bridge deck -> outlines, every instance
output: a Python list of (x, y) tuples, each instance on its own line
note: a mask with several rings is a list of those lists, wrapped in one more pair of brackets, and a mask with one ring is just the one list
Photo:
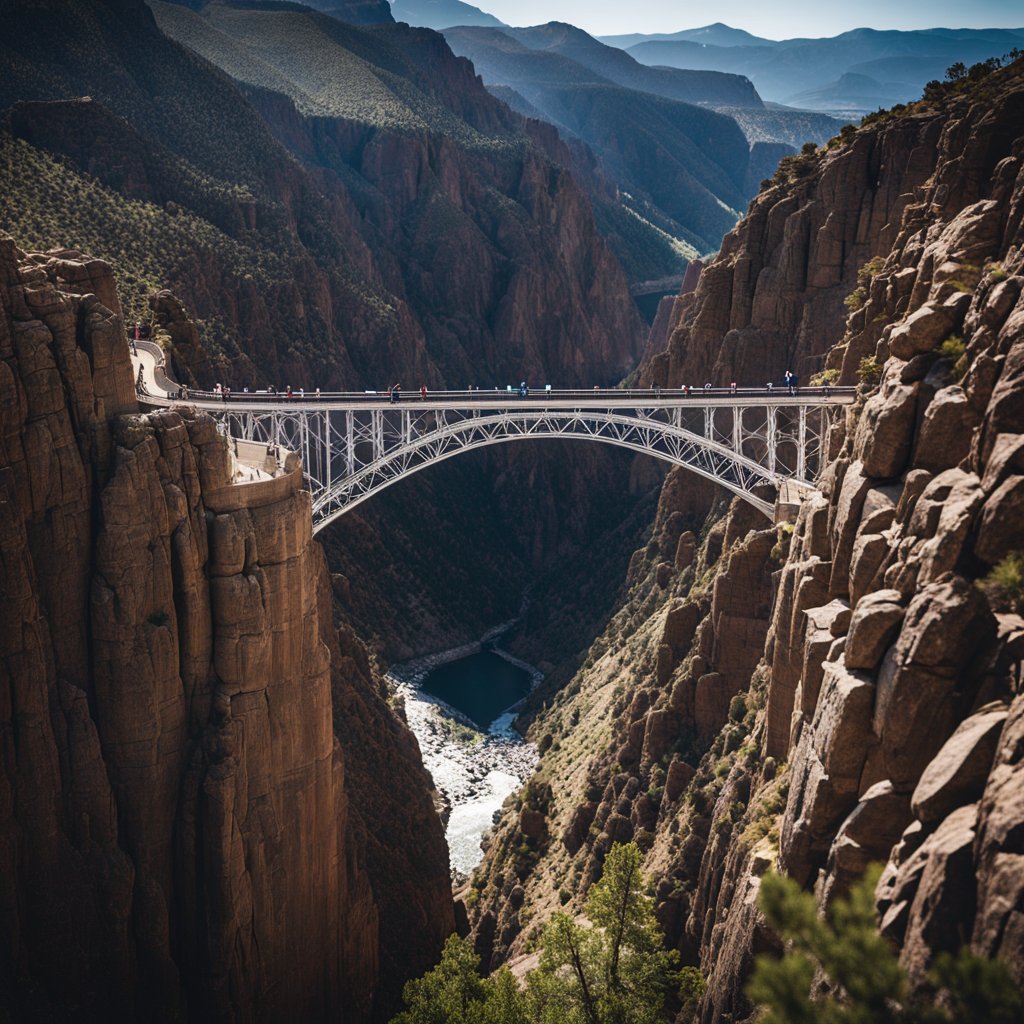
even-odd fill
[(200, 407), (260, 412), (277, 410), (332, 411), (388, 409), (411, 406), (419, 410), (501, 409), (540, 410), (669, 408), (720, 405), (811, 407), (851, 404), (855, 399), (855, 387), (803, 387), (791, 393), (785, 386), (749, 388), (655, 388), (639, 389), (609, 388), (573, 389), (534, 388), (523, 398), (516, 389), (430, 391), (425, 398), (416, 390), (406, 392), (394, 403), (387, 391), (331, 392), (286, 395), (278, 391), (234, 392), (227, 399), (213, 392), (189, 389), (187, 399), (178, 398), (179, 386), (165, 376), (162, 352), (155, 343), (140, 341), (133, 361), (142, 374), (145, 391), (139, 396), (142, 404), (169, 405), (182, 401)]
[(210, 392), (189, 391), (187, 399), (179, 399), (166, 394), (140, 396), (140, 402), (164, 405), (180, 403), (221, 410), (226, 407), (236, 411), (313, 411), (380, 410), (408, 408), (418, 411), (479, 409), (524, 411), (531, 410), (695, 408), (710, 405), (756, 407), (814, 407), (852, 404), (855, 398), (855, 388), (801, 388), (792, 395), (780, 389), (768, 395), (763, 389), (696, 391), (687, 396), (676, 389), (661, 389), (660, 392), (609, 388), (596, 391), (535, 391), (525, 397), (505, 392), (433, 392), (425, 398), (410, 395), (395, 403), (385, 396), (356, 393), (333, 393), (306, 397), (234, 392), (227, 400)]

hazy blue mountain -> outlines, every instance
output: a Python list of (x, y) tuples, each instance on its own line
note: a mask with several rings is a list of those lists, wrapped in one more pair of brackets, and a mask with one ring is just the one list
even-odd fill
[(881, 31), (861, 27), (831, 38), (815, 39), (794, 38), (777, 42), (756, 39), (749, 45), (728, 41), (728, 34), (708, 32), (706, 40), (693, 39), (694, 30), (672, 35), (647, 36), (627, 45), (627, 51), (643, 64), (694, 70), (716, 70), (748, 76), (763, 99), (826, 110), (860, 113), (919, 97), (926, 81), (943, 77), (946, 67), (960, 60), (968, 65), (1024, 47), (1024, 29), (934, 29), (914, 31)]
[(600, 41), (613, 46), (627, 48), (638, 43), (652, 40), (667, 41), (689, 41), (701, 44), (728, 47), (736, 46), (775, 45), (775, 41), (760, 37), (740, 29), (733, 28), (720, 22), (699, 28), (682, 30), (672, 33), (662, 33), (650, 34), (636, 33), (621, 35), (599, 36)]
[(414, 26), (428, 27), (437, 30), (441, 30), (454, 26), (468, 25), (475, 26), (500, 27), (505, 24), (495, 17), (469, 4), (456, 0), (392, 0), (392, 14), (396, 21), (407, 23)]
[(525, 28), (503, 28), (504, 32), (532, 50), (556, 53), (578, 62), (618, 85), (685, 102), (748, 107), (762, 107), (762, 101), (749, 81), (740, 76), (711, 72), (682, 71), (672, 68), (648, 67), (617, 47), (607, 45), (575, 26), (559, 22)]
[(446, 30), (445, 36), (454, 53), (470, 59), (488, 87), (508, 98), (520, 112), (538, 113), (568, 136), (585, 142), (596, 154), (603, 173), (645, 210), (642, 216), (701, 253), (715, 248), (735, 221), (737, 211), (745, 205), (749, 144), (735, 120), (705, 107), (625, 86), (560, 51), (566, 49), (594, 62), (608, 48), (578, 37), (586, 35), (568, 26), (543, 26), (539, 31), (462, 27)]

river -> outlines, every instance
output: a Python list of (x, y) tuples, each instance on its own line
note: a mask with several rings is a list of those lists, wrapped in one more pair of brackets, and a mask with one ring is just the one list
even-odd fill
[(424, 668), (423, 663), (393, 670), (390, 674), (405, 702), (406, 718), (419, 743), (424, 763), (451, 809), (446, 831), (452, 869), (462, 875), (469, 875), (482, 858), (481, 841), (505, 799), (533, 773), (538, 757), (534, 744), (525, 742), (512, 727), (514, 712), (510, 710), (528, 691), (540, 674), (524, 665), (485, 649), (445, 662)]

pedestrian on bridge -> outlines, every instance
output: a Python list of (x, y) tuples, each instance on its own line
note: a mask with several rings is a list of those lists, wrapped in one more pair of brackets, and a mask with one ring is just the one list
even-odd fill
[(396, 382), (392, 387), (390, 393), (390, 400), (392, 404), (396, 403), (400, 401), (401, 384)]
[(421, 385), (420, 392), (421, 396), (421, 400), (426, 400), (427, 396), (427, 389), (425, 385)]

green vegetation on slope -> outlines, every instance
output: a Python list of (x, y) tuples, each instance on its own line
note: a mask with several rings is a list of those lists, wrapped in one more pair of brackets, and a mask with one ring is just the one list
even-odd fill
[(151, 6), (164, 32), (203, 56), (241, 82), (287, 95), (302, 114), (312, 117), (334, 117), (393, 131), (445, 134), (469, 148), (502, 148), (523, 143), (508, 130), (497, 132), (480, 131), (455, 112), (424, 83), (400, 43), (409, 30), (395, 26), (357, 27), (299, 8), (268, 9), (264, 4), (210, 2), (199, 14), (177, 4), (154, 0)]
[[(288, 277), (288, 262), (282, 254), (244, 244), (183, 209), (128, 199), (24, 141), (0, 132), (0, 224), (22, 248), (43, 250), (64, 244), (105, 256), (114, 268), (126, 321), (150, 319), (146, 297), (178, 278), (186, 265), (201, 264), (212, 255), (227, 272), (265, 288)], [(220, 323), (217, 331), (222, 343), (232, 341), (230, 326)]]
[(592, 1024), (654, 1024), (665, 1019), (663, 1010), (667, 994), (682, 983), (688, 995), (699, 995), (704, 982), (692, 969), (681, 976), (673, 970), (677, 955), (665, 949), (641, 867), (641, 852), (635, 844), (614, 844), (606, 857), (602, 879), (592, 887), (586, 906), (586, 926), (562, 912), (556, 913), (543, 931), (539, 967), (528, 975), (526, 992), (519, 989), (507, 966), (491, 978), (481, 979), (477, 972), (477, 958), (469, 941), (453, 935), (447, 942), (440, 965), (419, 979), (406, 983), (404, 994), (407, 1010), (393, 1019), (393, 1024)]

